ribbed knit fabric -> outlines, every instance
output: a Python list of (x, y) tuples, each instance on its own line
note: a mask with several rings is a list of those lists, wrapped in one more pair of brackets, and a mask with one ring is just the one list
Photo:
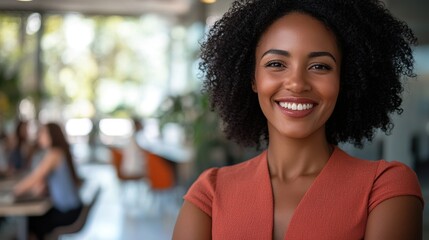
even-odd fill
[[(418, 197), (423, 203), (422, 196), (418, 180), (415, 173), (407, 166), (399, 162), (375, 161), (362, 160), (350, 156), (340, 149), (337, 146), (327, 163), (299, 203), (294, 213), (285, 236), (287, 240), (303, 239), (314, 240), (344, 240), (363, 239), (368, 215), (379, 203), (396, 196), (410, 195)], [(212, 168), (205, 171), (190, 188), (184, 199), (192, 203), (212, 218), (212, 236), (214, 240), (267, 239), (272, 239), (273, 223), (273, 196), (265, 151), (258, 156), (245, 162), (232, 166), (217, 168)]]

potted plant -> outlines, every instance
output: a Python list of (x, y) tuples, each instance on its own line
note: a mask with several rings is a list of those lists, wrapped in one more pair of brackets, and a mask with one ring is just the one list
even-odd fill
[(4, 130), (4, 121), (15, 118), (17, 113), (19, 101), (21, 100), (21, 95), (19, 87), (19, 75), (18, 71), (14, 69), (9, 67), (10, 65), (5, 61), (0, 61), (0, 131)]

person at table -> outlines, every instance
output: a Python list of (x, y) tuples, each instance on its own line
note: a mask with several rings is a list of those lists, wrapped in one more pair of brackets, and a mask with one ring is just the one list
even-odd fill
[(9, 158), (9, 169), (12, 174), (21, 171), (29, 169), (30, 164), (30, 160), (35, 149), (35, 146), (30, 143), (28, 137), (28, 122), (23, 120), (19, 120), (16, 126), (15, 133), (13, 137), (13, 147), (10, 153)]
[(70, 146), (66, 139), (60, 126), (55, 123), (48, 123), (42, 126), (38, 134), (38, 144), (44, 151), (44, 157), (34, 170), (14, 187), (14, 192), (17, 196), (29, 193), (36, 195), (44, 194), (47, 190), (53, 206), (44, 216), (29, 217), (29, 234), (37, 239), (43, 239), (45, 235), (52, 231), (55, 227), (72, 224), (78, 217), (82, 208), (82, 203), (78, 193), (78, 187), (80, 181), (77, 175), (70, 150)]
[(422, 238), (423, 198), (416, 174), (407, 166), (400, 162), (372, 161), (352, 157), (338, 147), (338, 143), (349, 142), (359, 146), (367, 139), (371, 140), (377, 128), (387, 132), (394, 127), (389, 114), (402, 112), (401, 106), (404, 77), (414, 77), (412, 47), (416, 40), (410, 28), (403, 22), (395, 19), (380, 0), (237, 0), (223, 17), (215, 23), (202, 47), (200, 70), (204, 70), (204, 87), (210, 97), (212, 107), (220, 113), (226, 135), (246, 146), (261, 146), (266, 149), (258, 156), (237, 165), (210, 169), (202, 173), (186, 194), (184, 203), (176, 222), (173, 240), (210, 239), (225, 239), (357, 240), (417, 240)]

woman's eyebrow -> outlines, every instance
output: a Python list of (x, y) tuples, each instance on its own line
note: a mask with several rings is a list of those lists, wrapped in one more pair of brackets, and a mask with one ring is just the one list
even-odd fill
[[(281, 55), (283, 56), (290, 57), (291, 55), (288, 51), (284, 50), (276, 49), (270, 49), (264, 53), (261, 57), (262, 59), (265, 55), (270, 54)], [(333, 59), (334, 62), (337, 62), (335, 57), (331, 53), (324, 51), (320, 51), (316, 52), (312, 52), (308, 54), (308, 57), (311, 58), (319, 57), (323, 56), (327, 56)]]
[(290, 57), (290, 53), (288, 51), (277, 49), (270, 49), (264, 53), (261, 57), (262, 59), (265, 55), (269, 54), (282, 55), (288, 57)]
[(335, 58), (331, 53), (323, 51), (319, 52), (312, 52), (308, 55), (310, 59), (311, 58), (323, 56), (327, 56), (331, 58), (332, 58), (335, 63), (337, 62)]

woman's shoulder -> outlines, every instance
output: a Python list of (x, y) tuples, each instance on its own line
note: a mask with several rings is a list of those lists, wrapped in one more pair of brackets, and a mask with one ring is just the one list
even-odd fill
[(401, 162), (397, 161), (387, 161), (383, 159), (376, 160), (372, 160), (364, 159), (352, 156), (339, 148), (339, 158), (350, 167), (354, 168), (356, 170), (360, 170), (368, 172), (372, 172), (369, 174), (375, 174), (376, 177), (385, 174), (386, 172), (390, 174), (391, 173), (394, 175), (398, 174), (403, 175), (403, 174), (415, 176), (415, 172), (407, 165)]
[(51, 156), (60, 157), (65, 154), (64, 153), (60, 148), (49, 148), (44, 151), (45, 156)]
[(265, 151), (259, 155), (246, 161), (234, 165), (208, 169), (204, 171), (192, 185), (184, 197), (184, 199), (192, 203), (210, 216), (212, 211), (212, 204), (216, 196), (220, 195), (219, 191), (224, 194), (228, 195), (232, 191), (236, 191), (238, 186), (239, 188), (251, 185), (256, 181), (260, 181), (258, 175), (268, 174), (265, 158)]
[(50, 165), (55, 167), (59, 165), (63, 160), (65, 156), (64, 152), (61, 149), (57, 148), (51, 148), (44, 151), (43, 152), (43, 157), (41, 160), (41, 162), (48, 162), (49, 164)]
[(203, 172), (200, 177), (207, 178), (214, 180), (221, 181), (234, 181), (242, 179), (244, 180), (250, 177), (255, 177), (255, 173), (262, 168), (266, 167), (266, 163), (265, 159), (266, 153), (265, 151), (252, 158), (242, 162), (232, 165), (214, 168), (211, 168)]
[(62, 149), (56, 148), (50, 148), (45, 151), (44, 156), (47, 157), (52, 158), (56, 160), (60, 160), (64, 158), (65, 156), (64, 151)]
[(421, 190), (418, 178), (415, 172), (410, 167), (403, 163), (398, 161), (374, 160), (370, 160), (362, 159), (351, 156), (344, 152), (340, 154), (342, 161), (337, 161), (343, 170), (344, 174), (350, 179), (354, 179), (357, 185), (362, 185), (365, 181), (370, 189), (369, 209), (371, 210), (381, 202), (392, 197), (406, 195), (412, 195), (418, 197), (423, 201)]
[(420, 200), (424, 205), (420, 184), (418, 178), (416, 174), (410, 167), (403, 163), (396, 161), (392, 161), (378, 160), (377, 170), (375, 173), (371, 196), (369, 209), (370, 211), (375, 208), (378, 204), (387, 199), (398, 196), (403, 196), (405, 195), (414, 196), (420, 199)]
[(261, 175), (266, 174), (267, 168), (265, 158), (266, 153), (264, 152), (256, 156), (243, 162), (228, 166), (210, 168), (202, 172), (197, 179), (191, 186), (191, 191), (196, 190), (202, 192), (209, 192), (214, 193), (218, 186), (227, 186), (233, 183), (236, 185), (242, 183), (248, 183), (252, 181), (256, 178)]

